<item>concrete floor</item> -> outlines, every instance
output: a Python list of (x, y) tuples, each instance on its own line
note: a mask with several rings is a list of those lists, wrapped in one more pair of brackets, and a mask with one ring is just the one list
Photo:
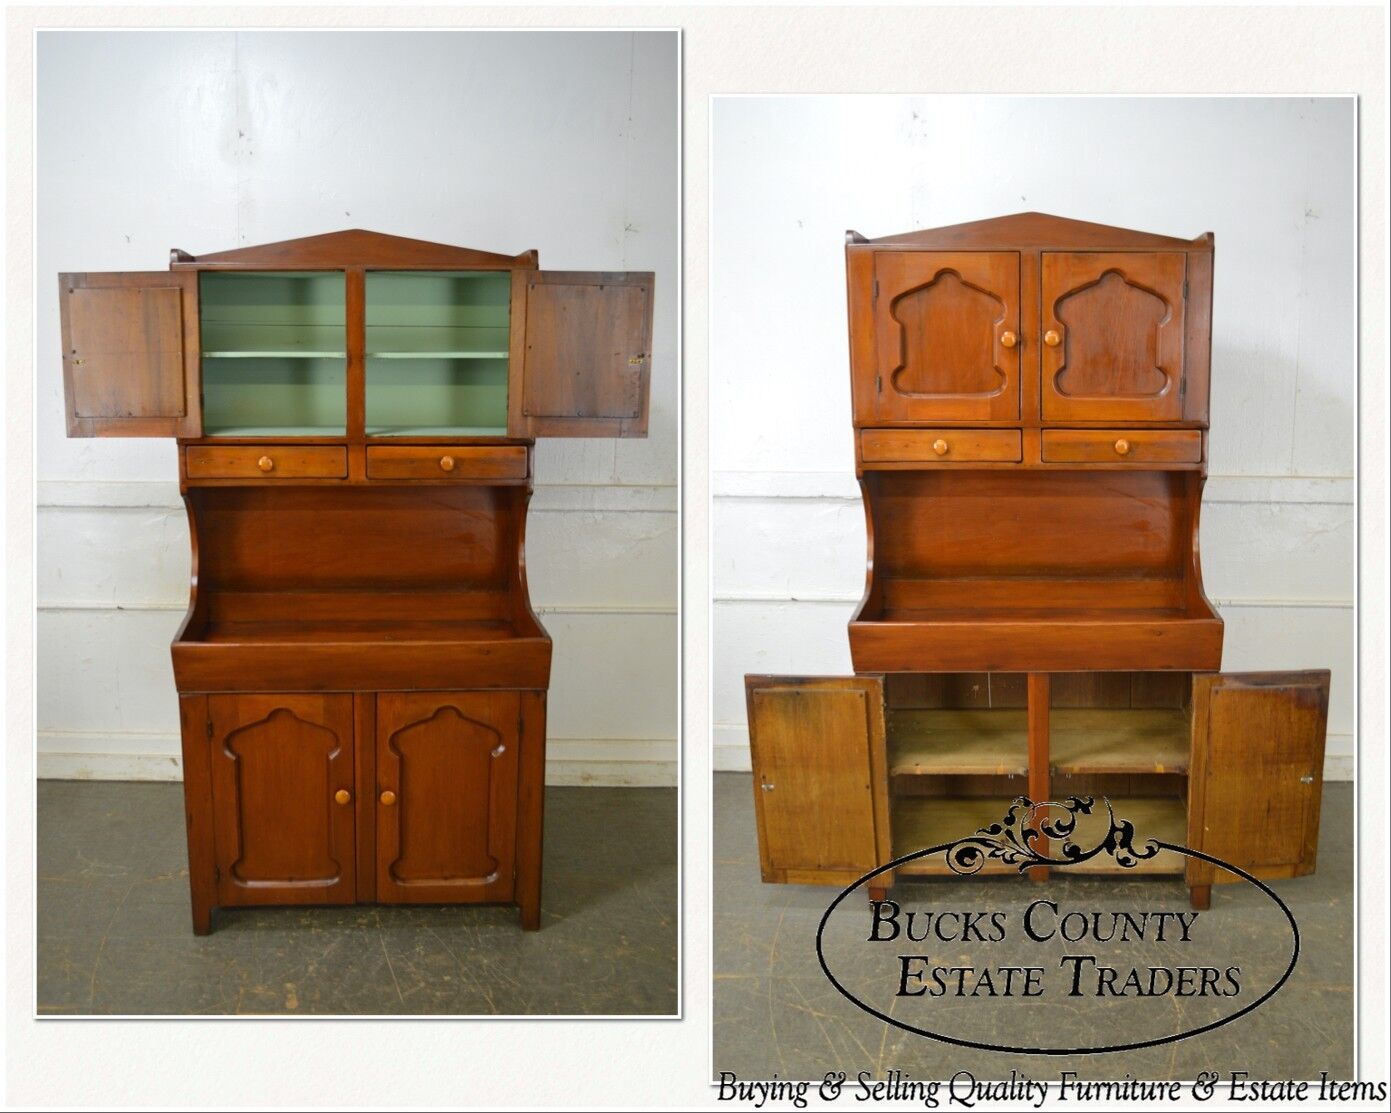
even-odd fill
[(674, 789), (548, 787), (541, 929), (523, 933), (514, 907), (364, 907), (217, 910), (211, 936), (195, 938), (190, 927), (181, 785), (172, 784), (43, 781), (38, 790), (38, 1012), (42, 1015), (119, 1014), (402, 1014), (671, 1015), (677, 1011), (677, 947), (676, 794)]
[[(815, 952), (816, 927), (837, 889), (817, 886), (767, 885), (760, 881), (751, 778), (746, 774), (717, 774), (715, 779), (714, 948), (714, 1075), (731, 1070), (741, 1079), (821, 1080), (829, 1071), (846, 1072), (852, 1091), (860, 1070), (881, 1078), (896, 1068), (914, 1080), (943, 1079), (967, 1069), (982, 1080), (1008, 1078), (1012, 1069), (1038, 1080), (1058, 1080), (1060, 1070), (1075, 1070), (1083, 1079), (1193, 1080), (1201, 1070), (1248, 1070), (1253, 1078), (1317, 1078), (1320, 1071), (1351, 1078), (1353, 1037), (1352, 785), (1325, 785), (1317, 873), (1272, 884), (1297, 919), (1302, 943), (1300, 961), (1287, 984), (1256, 1011), (1201, 1036), (1125, 1053), (1056, 1057), (962, 1049), (899, 1029), (856, 1008), (823, 976)], [(1016, 877), (900, 881), (891, 894), (902, 905), (926, 910), (996, 908), (1017, 911), (1040, 895), (1087, 910), (1189, 908), (1180, 879), (1063, 878), (1056, 870), (1044, 887)], [(942, 1025), (934, 1030), (1019, 1046), (1080, 1046), (1134, 1039), (1136, 1002), (1082, 1003), (943, 1002), (932, 1006)], [(1243, 954), (1248, 983), (1270, 985), (1289, 962), (1288, 929), (1278, 911), (1251, 885), (1223, 885), (1213, 890), (1214, 935), (1228, 962)], [(906, 1018), (913, 1004), (894, 997), (894, 977), (864, 976), (868, 914), (860, 902), (852, 907), (853, 929), (826, 943), (827, 962), (847, 981), (847, 971), (884, 994), (870, 1003), (887, 1015)], [(1005, 949), (986, 951), (977, 946), (972, 961), (1038, 963), (1039, 953)], [(1158, 1026), (1141, 1038), (1175, 1030), (1174, 1015), (1152, 1012), (1144, 1020)], [(1158, 1007), (1189, 1018), (1188, 1005), (1167, 1000)], [(965, 963), (969, 956), (947, 953), (940, 957)], [(908, 951), (921, 954), (930, 944), (917, 944)], [(1042, 1028), (1047, 1039), (1029, 1040)]]

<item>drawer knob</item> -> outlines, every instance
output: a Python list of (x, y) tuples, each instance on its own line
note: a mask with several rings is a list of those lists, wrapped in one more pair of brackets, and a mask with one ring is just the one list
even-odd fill
[(395, 793), (390, 790), (386, 790), (381, 793), (379, 798), (380, 802), (383, 806), (393, 806), (397, 798)]
[(450, 472), (454, 470), (456, 463), (455, 458), (450, 455), (445, 455), (439, 460), (439, 465), (442, 470), (446, 472)]
[(264, 455), (257, 460), (257, 467), (263, 472), (270, 472), (274, 467), (274, 462), (271, 457)]
[(1051, 347), (1057, 347), (1061, 342), (1061, 336), (1059, 332), (1055, 330), (1048, 330), (1044, 335), (1044, 343)]
[(335, 801), (340, 805), (346, 805), (350, 803), (352, 798), (350, 792), (345, 789), (339, 789), (334, 795)]
[(948, 442), (944, 439), (939, 438), (933, 442), (932, 447), (935, 453), (940, 456), (945, 455), (949, 448)]
[(1017, 338), (1016, 334), (1010, 331), (1004, 331), (1000, 337), (1000, 342), (1001, 346), (1007, 349), (1014, 348), (1017, 342)]
[(1123, 456), (1128, 455), (1131, 446), (1127, 439), (1122, 438), (1117, 440), (1114, 445), (1114, 449), (1117, 454)]

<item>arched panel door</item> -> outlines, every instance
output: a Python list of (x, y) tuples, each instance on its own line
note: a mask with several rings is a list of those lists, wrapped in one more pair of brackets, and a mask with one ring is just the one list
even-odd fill
[(1019, 255), (1011, 252), (880, 252), (875, 255), (874, 302), (877, 354), (875, 413), (882, 423), (922, 423), (965, 420), (1012, 420), (1020, 418)]
[(1180, 252), (1130, 253), (1095, 252), (1042, 254), (1042, 411), (1045, 421), (1089, 420), (1106, 421), (1176, 421), (1183, 417), (1185, 301), (1185, 255)]
[(208, 697), (208, 719), (218, 898), (224, 905), (351, 903), (355, 898), (354, 750), (351, 695), (217, 695)]
[(383, 902), (491, 902), (512, 900), (514, 886), (520, 718), (519, 695), (513, 691), (381, 693), (377, 699), (377, 896)]

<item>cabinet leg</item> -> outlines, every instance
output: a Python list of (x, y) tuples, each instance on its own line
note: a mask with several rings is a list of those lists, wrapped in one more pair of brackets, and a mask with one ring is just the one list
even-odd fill
[(545, 692), (527, 691), (521, 694), (521, 730), (516, 855), (515, 896), (520, 909), (521, 927), (532, 932), (540, 926), (543, 823), (546, 730), (545, 725)]
[(1189, 894), (1190, 904), (1193, 909), (1200, 911), (1209, 909), (1211, 905), (1211, 885), (1196, 885), (1189, 888)]
[(1037, 866), (1030, 868), (1026, 871), (1031, 881), (1036, 882), (1045, 882), (1049, 879), (1050, 867), (1046, 866)]
[(205, 936), (211, 934), (212, 906), (199, 900), (195, 897), (192, 902), (192, 925), (194, 934), (198, 936)]
[(888, 889), (880, 887), (868, 887), (868, 900), (871, 902), (887, 900)]

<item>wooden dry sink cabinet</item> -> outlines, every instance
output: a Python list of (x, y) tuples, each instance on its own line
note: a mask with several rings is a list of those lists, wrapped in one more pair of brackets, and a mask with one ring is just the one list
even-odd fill
[(167, 272), (60, 275), (67, 427), (71, 436), (175, 436), (192, 543), (191, 604), (171, 649), (179, 695), (194, 932), (207, 933), (215, 906), (504, 901), (519, 905), (523, 928), (539, 928), (546, 702), (552, 643), (530, 607), (523, 552), (536, 436), (646, 436), (649, 397), (653, 274), (540, 271), (536, 252), (507, 256), (361, 231), (347, 231), (196, 257), (175, 250)]
[[(747, 677), (746, 684), (763, 880), (845, 885), (902, 855), (966, 836), (1003, 818), (1012, 798), (1106, 797), (1138, 834), (1205, 852), (1266, 879), (1306, 874), (1315, 865), (1329, 681), (1328, 671), (1221, 674), (1223, 623), (1203, 591), (1197, 535), (1207, 461), (1213, 238), (1177, 239), (1031, 213), (872, 240), (848, 232), (846, 250), (854, 433), (868, 537), (867, 588), (848, 630), (855, 677)], [(1185, 873), (1193, 907), (1208, 907), (1212, 882), (1237, 878), (1198, 859), (1162, 854), (1128, 871), (1104, 854), (1072, 870)], [(948, 874), (937, 854), (876, 878), (870, 897), (882, 897), (897, 875)], [(1018, 869), (995, 860), (985, 872)]]

